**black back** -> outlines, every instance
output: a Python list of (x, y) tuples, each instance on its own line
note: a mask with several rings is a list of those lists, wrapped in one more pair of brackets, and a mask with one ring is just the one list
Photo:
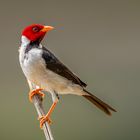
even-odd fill
[(72, 81), (74, 83), (79, 85), (83, 87), (84, 87), (88, 86), (83, 82), (74, 74), (62, 63), (47, 49), (45, 47), (41, 48), (43, 49), (43, 52), (42, 57), (44, 58), (46, 65), (47, 68), (52, 71), (58, 74), (59, 75), (60, 75), (65, 78)]

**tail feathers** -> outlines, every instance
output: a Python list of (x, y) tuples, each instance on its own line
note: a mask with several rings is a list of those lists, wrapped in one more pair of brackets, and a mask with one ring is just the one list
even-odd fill
[(108, 115), (111, 115), (111, 111), (112, 111), (116, 112), (117, 111), (110, 106), (95, 96), (88, 92), (88, 91), (85, 90), (83, 91), (87, 93), (85, 95), (81, 95), (91, 102), (96, 106), (103, 111)]

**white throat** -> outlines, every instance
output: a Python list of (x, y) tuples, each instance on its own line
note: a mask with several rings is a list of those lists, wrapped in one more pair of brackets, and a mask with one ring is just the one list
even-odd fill
[(21, 47), (26, 47), (30, 42), (30, 41), (26, 36), (22, 36), (21, 39)]
[(26, 36), (22, 36), (21, 39), (21, 46), (19, 48), (19, 60), (22, 68), (22, 64), (24, 60), (26, 47), (27, 47), (30, 42), (30, 41)]

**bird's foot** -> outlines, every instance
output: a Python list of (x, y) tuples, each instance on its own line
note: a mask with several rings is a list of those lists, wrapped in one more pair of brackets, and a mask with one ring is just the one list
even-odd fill
[(45, 115), (47, 116), (43, 116), (39, 118), (40, 124), (40, 126), (41, 130), (45, 122), (48, 122), (49, 125), (53, 123), (52, 122), (49, 115)]
[(40, 88), (36, 89), (35, 89), (29, 92), (29, 99), (31, 103), (32, 101), (33, 96), (37, 94), (38, 95), (42, 97), (43, 99), (45, 95), (42, 91), (41, 93), (41, 90), (44, 90)]
[(39, 118), (40, 122), (40, 127), (41, 129), (46, 121), (47, 121), (49, 125), (50, 124), (52, 123), (52, 122), (50, 118), (50, 116), (56, 106), (56, 105), (58, 101), (57, 99), (52, 105), (49, 110), (46, 116), (43, 116)]

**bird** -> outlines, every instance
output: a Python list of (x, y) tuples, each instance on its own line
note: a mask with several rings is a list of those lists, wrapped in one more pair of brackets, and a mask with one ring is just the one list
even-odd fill
[(26, 27), (22, 30), (21, 37), (21, 44), (19, 48), (19, 59), (20, 65), (29, 85), (30, 90), (29, 94), (29, 98), (31, 102), (32, 101), (32, 97), (36, 94), (41, 95), (39, 96), (44, 97), (45, 94), (41, 91), (45, 91), (51, 94), (52, 98), (52, 104), (47, 114), (41, 117), (40, 120), (40, 127), (42, 128), (44, 124), (46, 121), (50, 124), (51, 123), (51, 119), (50, 118), (51, 114), (55, 108), (59, 100), (59, 95), (64, 95), (71, 94), (81, 96), (88, 100), (92, 103), (97, 107), (108, 115), (111, 115), (111, 111), (116, 112), (116, 110), (112, 107), (88, 91), (86, 89), (87, 84), (85, 83), (75, 74), (66, 66), (49, 50), (40, 43), (48, 32), (54, 29), (54, 27), (50, 26), (46, 26), (39, 24), (33, 24)]

